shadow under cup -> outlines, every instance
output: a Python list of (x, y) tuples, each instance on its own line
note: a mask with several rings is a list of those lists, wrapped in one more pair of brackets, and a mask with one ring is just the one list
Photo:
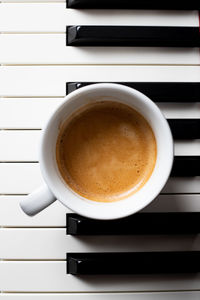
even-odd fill
[[(40, 156), (40, 165), (43, 176), (48, 186), (57, 199), (70, 209), (83, 216), (98, 219), (114, 219), (127, 216), (137, 212), (153, 201), (163, 188), (170, 174), (173, 162), (173, 139), (167, 122), (157, 106), (147, 97), (138, 91), (128, 87), (117, 84), (108, 84), (96, 84), (84, 87), (68, 95), (63, 102), (52, 115), (45, 127), (43, 131), (43, 135), (41, 143)], [(58, 134), (63, 123), (76, 111), (87, 105), (104, 101), (109, 101), (121, 103), (130, 106), (142, 115), (149, 124), (152, 129), (156, 139), (157, 149), (157, 155), (155, 167), (149, 179), (142, 188), (135, 193), (122, 200), (113, 202), (98, 202), (86, 199), (73, 191), (66, 183), (59, 172), (56, 160), (56, 145)]]

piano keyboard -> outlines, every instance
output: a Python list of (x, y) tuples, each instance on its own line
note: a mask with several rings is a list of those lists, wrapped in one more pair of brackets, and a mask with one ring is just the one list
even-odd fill
[[(32, 300), (56, 299), (97, 300), (107, 299), (160, 300), (199, 299), (200, 274), (199, 267), (200, 240), (199, 235), (200, 193), (200, 92), (199, 14), (197, 10), (200, 9), (199, 1), (180, 2), (175, 0), (166, 2), (156, 1), (68, 0), (66, 4), (65, 0), (23, 0), (4, 0), (0, 4), (0, 130), (0, 271), (0, 300), (16, 300), (24, 298)], [(161, 194), (147, 207), (140, 213), (129, 218), (107, 223), (88, 219), (77, 215), (57, 202), (33, 218), (27, 217), (19, 208), (19, 201), (43, 183), (38, 161), (38, 146), (42, 129), (49, 116), (62, 101), (63, 97), (73, 91), (86, 85), (99, 82), (115, 82), (135, 88), (148, 95), (160, 108), (170, 124), (175, 141), (175, 158), (172, 173)], [(157, 38), (153, 41), (149, 38), (152, 33)], [(137, 40), (137, 36), (142, 37), (142, 42)], [(126, 40), (120, 40), (126, 34)]]

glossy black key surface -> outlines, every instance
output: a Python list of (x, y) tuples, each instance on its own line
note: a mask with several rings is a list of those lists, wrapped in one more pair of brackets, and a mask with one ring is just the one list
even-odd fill
[[(200, 82), (114, 82), (116, 83), (124, 85), (138, 90), (148, 96), (152, 101), (157, 102), (200, 102)], [(66, 82), (66, 95), (82, 87), (97, 83), (98, 82)]]
[(67, 253), (67, 273), (75, 275), (112, 274), (148, 274), (171, 273), (195, 273), (200, 271), (200, 251), (186, 252), (178, 252), (152, 252), (112, 253)]
[(176, 156), (174, 160), (173, 168), (172, 169), (171, 176), (175, 176), (180, 177), (185, 176), (189, 177), (190, 176), (200, 176), (200, 156)]
[(189, 139), (199, 139), (200, 137), (200, 119), (169, 119), (167, 120), (171, 129), (173, 136), (174, 139), (184, 139), (182, 140)]
[(199, 10), (200, 8), (200, 4), (199, 0), (182, 1), (178, 0), (170, 0), (166, 1), (154, 0), (103, 0), (67, 0), (67, 7), (69, 8), (96, 9), (100, 8), (103, 9), (157, 9), (161, 10), (164, 9), (185, 10)]
[(200, 38), (199, 27), (178, 27), (156, 26), (94, 26), (78, 25), (76, 26), (67, 26), (66, 31), (66, 42), (67, 46), (121, 46), (144, 47), (200, 47)]
[(78, 235), (82, 236), (87, 235), (159, 235), (163, 235), (173, 234), (171, 235), (182, 234), (196, 234), (200, 233), (200, 213), (193, 212), (191, 213), (140, 213), (134, 214), (128, 217), (116, 220), (99, 220), (91, 219), (75, 214), (66, 214), (66, 220), (67, 234), (72, 235)]

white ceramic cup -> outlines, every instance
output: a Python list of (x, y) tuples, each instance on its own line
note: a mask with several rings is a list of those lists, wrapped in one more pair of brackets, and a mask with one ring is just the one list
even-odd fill
[[(163, 115), (159, 109), (148, 97), (136, 90), (119, 84), (102, 83), (92, 85), (79, 89), (65, 97), (60, 106), (53, 112), (44, 128), (40, 146), (39, 160), (42, 174), (46, 184), (26, 197), (20, 204), (23, 211), (27, 214), (31, 216), (36, 214), (51, 204), (57, 199), (64, 205), (78, 214), (95, 219), (116, 219), (130, 215), (139, 211), (152, 202), (158, 195), (164, 186), (170, 174), (173, 162), (173, 140), (169, 126)], [(56, 161), (56, 144), (57, 138), (61, 124), (77, 110), (86, 105), (99, 101), (113, 101), (123, 103), (137, 110), (149, 123), (155, 135), (157, 146), (157, 157), (155, 167), (150, 178), (140, 190), (124, 199), (114, 202), (108, 203), (89, 200), (77, 194), (67, 186), (60, 173)]]

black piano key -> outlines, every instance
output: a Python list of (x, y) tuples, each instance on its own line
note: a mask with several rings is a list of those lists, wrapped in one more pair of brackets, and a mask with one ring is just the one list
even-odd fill
[(94, 9), (146, 9), (173, 10), (199, 10), (200, 8), (200, 4), (199, 0), (182, 1), (178, 0), (170, 0), (166, 1), (154, 0), (122, 0), (71, 0), (67, 0), (67, 7), (70, 8)]
[(193, 273), (200, 272), (200, 251), (194, 251), (182, 252), (179, 251), (175, 252), (149, 252), (107, 253), (67, 253), (67, 273), (75, 275), (90, 275), (97, 274), (95, 275), (112, 274), (116, 275), (119, 274), (156, 274)]
[(184, 139), (182, 140), (189, 139), (199, 139), (200, 137), (200, 119), (169, 119), (167, 120), (171, 129), (173, 136), (174, 139)]
[(200, 233), (200, 213), (193, 212), (195, 213), (140, 213), (134, 214), (128, 217), (116, 220), (97, 220), (91, 219), (75, 214), (67, 214), (66, 217), (67, 234), (70, 235), (169, 235), (196, 234)]
[(200, 47), (200, 40), (199, 27), (173, 27), (161, 26), (163, 27), (155, 26), (91, 26), (79, 25), (77, 26), (68, 26), (66, 31), (67, 37), (66, 42), (67, 46), (121, 46), (144, 47)]
[[(149, 97), (152, 101), (157, 102), (200, 102), (200, 82), (185, 82), (187, 83), (181, 82), (114, 82), (116, 83), (124, 85), (135, 89), (143, 93)], [(98, 82), (67, 82), (66, 85), (66, 95), (82, 87), (97, 83)]]
[(180, 177), (185, 176), (189, 177), (190, 176), (200, 176), (200, 156), (176, 156), (174, 160), (173, 168), (172, 169), (171, 176), (176, 176)]

